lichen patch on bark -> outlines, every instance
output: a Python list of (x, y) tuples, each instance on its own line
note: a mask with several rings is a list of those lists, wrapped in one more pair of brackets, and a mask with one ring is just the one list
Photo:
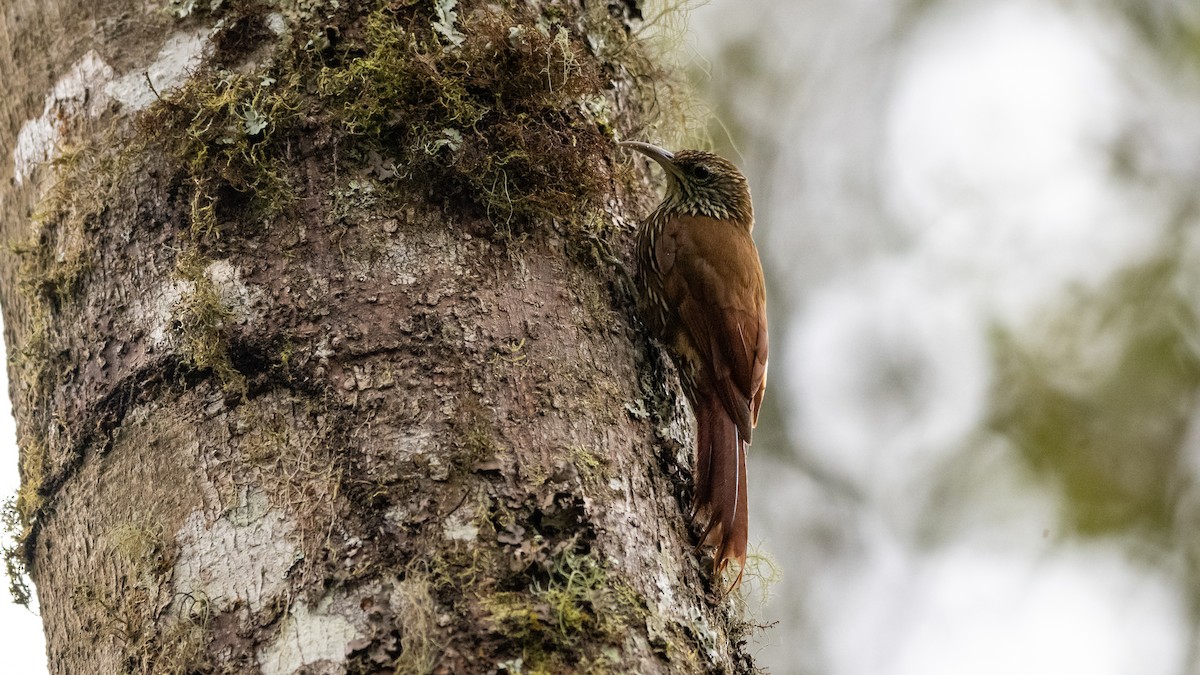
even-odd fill
[(42, 114), (36, 118), (28, 121), (22, 126), (13, 151), (13, 177), (17, 185), (23, 184), (37, 166), (54, 158), (62, 141), (82, 118), (95, 118), (102, 113), (109, 100), (103, 89), (113, 76), (113, 70), (95, 50), (91, 50), (70, 67), (45, 98)]
[(13, 151), (13, 179), (21, 186), (37, 167), (56, 158), (62, 144), (74, 134), (77, 126), (87, 120), (100, 117), (112, 101), (119, 102), (133, 112), (143, 109), (165, 94), (177, 89), (198, 66), (205, 47), (209, 44), (207, 29), (188, 32), (178, 32), (168, 38), (154, 61), (118, 76), (114, 70), (96, 50), (89, 50), (59, 79), (45, 99), (42, 115), (23, 124)]
[(153, 349), (169, 348), (173, 351), (176, 346), (173, 340), (173, 325), (176, 307), (194, 288), (194, 282), (175, 278), (163, 284), (146, 296), (139, 296), (133, 311), (137, 323), (147, 327), (148, 348)]
[(231, 319), (242, 324), (256, 320), (255, 308), (261, 307), (265, 292), (256, 286), (248, 285), (242, 278), (242, 271), (230, 261), (222, 259), (211, 261), (204, 270), (204, 275), (215, 285), (221, 304), (231, 313)]
[(331, 611), (333, 600), (328, 598), (311, 608), (303, 600), (293, 605), (289, 615), (285, 619), (277, 637), (258, 651), (258, 662), (263, 675), (290, 675), (307, 666), (305, 672), (315, 675), (335, 675), (346, 672), (343, 665), (347, 657), (347, 646), (360, 635), (353, 623), (340, 614)]
[(195, 71), (200, 64), (204, 50), (209, 44), (209, 29), (201, 29), (188, 32), (177, 32), (168, 37), (152, 63), (134, 69), (108, 82), (104, 88), (105, 93), (132, 111), (139, 111), (154, 103), (161, 95), (168, 94), (182, 85), (190, 73)]
[(252, 612), (262, 610), (264, 603), (285, 589), (287, 574), (298, 561), (300, 554), (292, 540), (297, 528), (281, 511), (270, 509), (265, 493), (247, 487), (244, 503), (215, 518), (201, 510), (192, 513), (174, 536), (178, 550), (173, 572), (173, 584), (177, 594), (205, 599), (214, 611), (226, 611), (243, 602)]

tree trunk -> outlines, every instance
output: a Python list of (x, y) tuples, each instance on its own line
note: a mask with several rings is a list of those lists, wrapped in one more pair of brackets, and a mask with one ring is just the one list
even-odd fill
[(673, 90), (636, 31), (641, 13), (633, 0), (500, 3), (411, 0), (173, 0), (165, 6), (109, 0), (9, 0), (0, 13), (0, 144), (5, 150), (0, 288), (21, 448), (23, 548), (16, 553), (37, 586), (52, 673), (687, 672), (749, 670), (734, 602), (717, 600), (707, 567), (694, 560), (683, 508), (690, 476), (691, 423), (673, 375), (637, 326), (607, 261), (627, 254), (634, 222), (654, 201), (653, 187), (612, 149), (612, 138), (646, 132)]

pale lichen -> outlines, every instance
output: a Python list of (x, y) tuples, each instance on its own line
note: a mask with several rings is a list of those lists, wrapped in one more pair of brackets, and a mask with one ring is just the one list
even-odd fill
[(257, 651), (257, 659), (263, 675), (290, 675), (309, 665), (327, 664), (334, 665), (345, 663), (347, 656), (347, 647), (360, 633), (353, 623), (340, 614), (332, 612), (332, 598), (326, 597), (314, 607), (303, 601), (296, 602), (284, 621), (277, 638)]
[(250, 491), (242, 508), (215, 518), (201, 511), (193, 512), (173, 538), (178, 548), (173, 568), (173, 582), (177, 596), (205, 598), (214, 611), (225, 611), (243, 602), (253, 611), (258, 611), (272, 598), (286, 588), (286, 575), (301, 554), (292, 540), (298, 526), (280, 511), (269, 508), (262, 492)]

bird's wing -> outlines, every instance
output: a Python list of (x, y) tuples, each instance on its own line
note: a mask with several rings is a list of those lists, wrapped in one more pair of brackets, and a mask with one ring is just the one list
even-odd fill
[(733, 223), (697, 216), (683, 216), (670, 219), (656, 243), (655, 254), (664, 279), (664, 291), (670, 304), (675, 307), (693, 348), (703, 362), (711, 365), (710, 376), (717, 394), (735, 422), (743, 439), (748, 442), (761, 404), (766, 375), (768, 348), (764, 282), (758, 255), (748, 231)]

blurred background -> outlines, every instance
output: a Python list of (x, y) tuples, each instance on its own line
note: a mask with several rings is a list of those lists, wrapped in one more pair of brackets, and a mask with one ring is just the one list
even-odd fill
[[(717, 121), (708, 130), (718, 150), (743, 165), (753, 185), (772, 315), (772, 369), (767, 405), (751, 456), (752, 543), (774, 560), (778, 578), (761, 604), (756, 580), (747, 589), (756, 622), (776, 625), (755, 635), (756, 657), (776, 675), (1167, 675), (1200, 673), (1200, 214), (1200, 3), (1191, 0), (718, 0), (693, 9), (681, 54)], [(44, 673), (40, 627), (33, 613), (0, 601), (5, 673)], [(16, 489), (16, 454), (11, 441), (0, 444), (0, 495)], [(10, 417), (0, 414), (0, 438), (15, 438)]]
[(1109, 674), (1163, 675), (1200, 672), (1200, 323), (1200, 3), (1190, 0), (717, 0), (693, 11), (684, 56), (717, 121), (708, 130), (718, 150), (742, 164), (754, 187), (758, 243), (768, 275), (772, 353), (767, 406), (751, 455), (751, 540), (775, 560), (780, 575), (756, 621), (779, 624), (757, 635), (757, 658), (776, 675)]

